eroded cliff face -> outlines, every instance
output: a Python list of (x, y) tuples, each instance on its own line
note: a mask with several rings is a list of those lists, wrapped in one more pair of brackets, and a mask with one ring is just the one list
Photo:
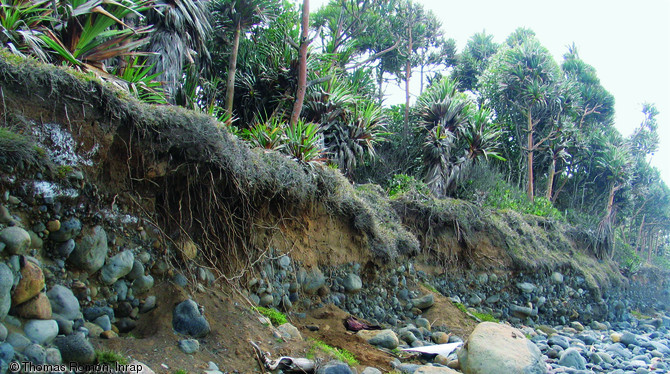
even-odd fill
[[(214, 268), (226, 277), (247, 281), (270, 259), (287, 253), (306, 273), (319, 268), (328, 289), (319, 299), (382, 321), (392, 321), (412, 310), (400, 310), (390, 313), (356, 302), (366, 295), (375, 300), (383, 288), (385, 310), (402, 309), (401, 302), (411, 298), (402, 282), (427, 283), (446, 296), (457, 297), (467, 305), (504, 318), (557, 323), (623, 318), (625, 309), (669, 305), (667, 274), (625, 280), (611, 262), (595, 260), (589, 253), (588, 234), (558, 222), (509, 212), (494, 212), (463, 201), (427, 199), (406, 195), (390, 200), (381, 188), (371, 185), (352, 186), (340, 174), (327, 168), (306, 168), (280, 155), (250, 149), (204, 115), (173, 107), (143, 105), (90, 77), (75, 76), (72, 72), (27, 61), (2, 58), (0, 62), (3, 126), (28, 141), (20, 151), (6, 146), (0, 153), (4, 160), (1, 191), (21, 197), (37, 215), (43, 204), (60, 204), (61, 222), (75, 216), (87, 231), (114, 216), (118, 251), (124, 246), (123, 226), (143, 232), (155, 252), (194, 273), (199, 265)], [(356, 273), (367, 285), (359, 295), (350, 297), (343, 292), (348, 273)], [(271, 278), (265, 270), (268, 284), (305, 283), (307, 278)], [(274, 294), (272, 303), (277, 305), (292, 292)], [(45, 245), (44, 251), (54, 251), (54, 245)], [(29, 213), (22, 222), (32, 222)]]

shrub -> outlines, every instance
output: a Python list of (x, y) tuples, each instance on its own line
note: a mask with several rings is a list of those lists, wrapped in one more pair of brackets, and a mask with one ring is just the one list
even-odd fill
[(410, 192), (415, 192), (425, 196), (429, 196), (430, 192), (426, 184), (420, 181), (417, 181), (413, 176), (409, 176), (405, 174), (397, 174), (389, 181), (388, 194), (391, 198), (392, 197)]

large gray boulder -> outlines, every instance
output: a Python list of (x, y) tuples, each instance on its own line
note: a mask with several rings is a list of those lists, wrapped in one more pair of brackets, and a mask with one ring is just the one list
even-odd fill
[(101, 269), (101, 279), (105, 284), (110, 285), (116, 282), (120, 278), (128, 274), (132, 270), (134, 262), (134, 255), (129, 249), (116, 255), (108, 260), (106, 265)]
[(573, 348), (568, 348), (562, 353), (558, 363), (559, 365), (569, 367), (580, 370), (586, 370), (586, 358), (582, 357), (580, 353), (577, 349)]
[(356, 335), (360, 337), (366, 341), (370, 344), (392, 350), (398, 347), (399, 343), (399, 339), (393, 330), (388, 329), (386, 330), (360, 330)]
[(94, 363), (96, 359), (95, 350), (89, 341), (80, 333), (74, 333), (70, 335), (57, 337), (54, 343), (59, 350), (61, 354), (63, 362), (76, 362), (80, 364), (90, 364)]
[(11, 298), (11, 291), (14, 281), (14, 277), (13, 273), (5, 263), (0, 263), (0, 320), (3, 320), (7, 315), (11, 306), (12, 301)]
[(411, 301), (414, 307), (424, 310), (429, 308), (433, 306), (434, 304), (434, 298), (433, 294), (427, 294), (423, 296), (418, 298), (411, 299)]
[(542, 359), (542, 355), (538, 347), (531, 341), (527, 339), (521, 331), (506, 325), (490, 322), (483, 322), (478, 325), (458, 353), (458, 356), (462, 371), (466, 374), (488, 374), (492, 373), (501, 374), (542, 374), (547, 373), (547, 369)]
[(54, 320), (31, 320), (26, 323), (24, 327), (24, 331), (26, 335), (31, 341), (41, 345), (46, 345), (52, 342), (56, 337), (58, 335), (59, 329), (58, 323)]
[(202, 314), (197, 304), (194, 300), (189, 299), (177, 305), (174, 310), (172, 322), (174, 330), (178, 333), (189, 335), (198, 338), (206, 336), (210, 331), (210, 325)]
[(87, 232), (78, 240), (74, 249), (68, 257), (68, 261), (77, 267), (88, 272), (90, 274), (94, 273), (100, 269), (104, 265), (106, 257), (109, 251), (106, 232), (101, 226), (96, 226)]
[(361, 278), (357, 275), (353, 273), (349, 273), (344, 279), (343, 284), (346, 291), (350, 293), (354, 293), (359, 291), (362, 287), (362, 282)]
[(318, 267), (307, 271), (303, 269), (301, 269), (298, 275), (298, 279), (302, 284), (302, 289), (305, 293), (310, 294), (314, 294), (320, 288), (325, 285), (325, 277)]
[(6, 246), (7, 251), (11, 254), (26, 254), (30, 247), (31, 243), (31, 238), (28, 232), (22, 228), (15, 226), (11, 227), (8, 227), (0, 231), (0, 242), (3, 242)]
[(55, 285), (52, 289), (47, 292), (47, 295), (51, 304), (53, 313), (56, 313), (65, 318), (72, 321), (82, 317), (79, 302), (71, 290), (61, 285)]

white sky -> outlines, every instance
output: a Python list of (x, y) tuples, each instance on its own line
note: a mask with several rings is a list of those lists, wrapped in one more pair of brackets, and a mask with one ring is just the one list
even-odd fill
[[(582, 59), (595, 68), (603, 86), (616, 98), (616, 126), (623, 135), (629, 135), (642, 121), (641, 109), (644, 102), (654, 103), (660, 112), (657, 120), (661, 144), (651, 163), (660, 169), (666, 184), (670, 185), (670, 92), (670, 0), (563, 0), (550, 2), (543, 0), (475, 0), (457, 1), (435, 0), (416, 0), (435, 13), (442, 22), (445, 36), (456, 40), (460, 52), (472, 35), (485, 30), (489, 34), (493, 35), (496, 42), (502, 43), (510, 33), (520, 26), (532, 29), (540, 42), (552, 52), (559, 63), (568, 46), (574, 42)], [(404, 94), (389, 86), (387, 103), (392, 104), (404, 102)], [(312, 13), (328, 0), (311, 0), (310, 6)], [(418, 84), (412, 96), (418, 95)], [(418, 81), (417, 73), (414, 80)]]

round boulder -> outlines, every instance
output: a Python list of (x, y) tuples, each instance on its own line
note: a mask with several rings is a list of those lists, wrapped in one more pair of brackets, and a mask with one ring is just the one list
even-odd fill
[(95, 362), (96, 358), (95, 349), (87, 339), (80, 333), (75, 333), (70, 335), (57, 337), (54, 342), (61, 354), (63, 362), (76, 362), (80, 364), (91, 364)]
[(51, 343), (55, 339), (58, 334), (59, 330), (58, 323), (54, 320), (31, 320), (26, 323), (24, 327), (24, 331), (26, 335), (31, 341), (41, 345), (45, 345)]
[(73, 250), (67, 259), (77, 267), (88, 272), (90, 274), (94, 273), (100, 269), (104, 264), (109, 250), (107, 240), (107, 236), (105, 230), (100, 226), (95, 226), (94, 228), (86, 232), (77, 242)]
[(0, 242), (5, 243), (7, 251), (11, 254), (25, 254), (30, 247), (31, 243), (31, 238), (28, 232), (22, 228), (15, 226), (11, 226), (13, 227), (8, 227), (0, 231)]
[(57, 285), (47, 292), (47, 295), (51, 304), (52, 311), (71, 321), (78, 319), (82, 316), (78, 299), (76, 298), (71, 290), (61, 285)]
[(521, 331), (506, 325), (490, 322), (483, 322), (478, 325), (458, 353), (461, 368), (465, 374), (487, 374), (491, 373), (504, 374), (513, 374), (524, 373), (541, 374), (548, 372), (542, 359), (542, 355), (538, 347), (531, 341), (527, 339)]
[(110, 285), (116, 282), (120, 278), (128, 274), (132, 270), (134, 262), (134, 255), (130, 250), (126, 250), (112, 257), (102, 269), (101, 272), (101, 279), (105, 284)]
[(343, 282), (344, 287), (347, 292), (352, 293), (358, 292), (362, 287), (362, 283), (361, 279), (358, 275), (351, 273), (349, 273), (345, 278)]
[(16, 312), (19, 317), (27, 319), (33, 319), (48, 320), (52, 318), (52, 310), (50, 302), (46, 294), (44, 293), (39, 293), (36, 297), (16, 307)]
[(73, 218), (67, 221), (62, 222), (58, 230), (50, 233), (49, 238), (54, 241), (60, 243), (68, 241), (68, 240), (76, 237), (80, 233), (82, 229), (82, 224), (77, 218)]
[(206, 336), (210, 331), (210, 325), (202, 314), (196, 302), (190, 299), (177, 305), (174, 310), (172, 322), (174, 330), (178, 333), (189, 335), (198, 338)]
[(45, 280), (44, 275), (40, 266), (32, 261), (28, 260), (24, 257), (22, 257), (21, 278), (15, 288), (12, 295), (12, 305), (16, 306), (25, 302), (37, 296), (41, 292), (45, 285)]
[(11, 289), (13, 285), (14, 281), (14, 277), (13, 273), (8, 266), (4, 263), (0, 263), (0, 320), (4, 319), (7, 315), (12, 304), (11, 297)]

